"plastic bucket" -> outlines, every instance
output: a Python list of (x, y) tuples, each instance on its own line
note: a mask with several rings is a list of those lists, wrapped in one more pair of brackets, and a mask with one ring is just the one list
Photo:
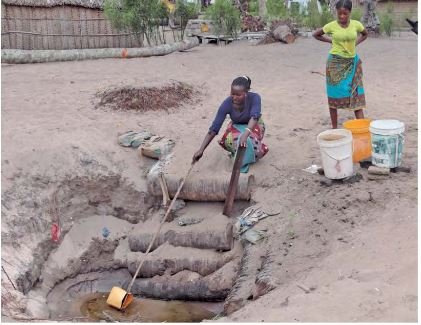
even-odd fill
[(349, 130), (343, 129), (336, 129), (334, 130), (328, 130), (321, 133), (317, 136), (317, 141), (320, 148), (323, 168), (325, 176), (330, 179), (342, 179), (353, 175), (352, 144), (352, 134)]
[(378, 120), (371, 122), (370, 127), (372, 146), (372, 163), (376, 166), (388, 168), (394, 168), (401, 165), (402, 157), (404, 146), (404, 133), (405, 127), (404, 123), (397, 120)]
[(355, 120), (350, 120), (344, 123), (343, 126), (346, 129), (352, 132), (353, 142), (353, 162), (356, 163), (360, 162), (362, 160), (367, 159), (371, 157), (371, 135), (369, 129), (370, 124), (371, 120), (369, 119), (353, 119)]
[(118, 287), (113, 287), (107, 299), (106, 303), (111, 306), (117, 309), (122, 310), (126, 309), (129, 304), (133, 301), (133, 295)]

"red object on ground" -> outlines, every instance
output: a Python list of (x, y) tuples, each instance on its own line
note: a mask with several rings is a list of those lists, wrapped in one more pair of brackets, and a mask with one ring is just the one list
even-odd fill
[(51, 236), (53, 241), (58, 242), (60, 238), (61, 231), (60, 227), (57, 223), (53, 223), (51, 227)]

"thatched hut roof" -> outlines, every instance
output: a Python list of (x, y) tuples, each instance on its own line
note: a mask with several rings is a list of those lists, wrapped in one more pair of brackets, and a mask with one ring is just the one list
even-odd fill
[(104, 0), (1, 0), (2, 4), (7, 5), (21, 6), (32, 7), (51, 7), (67, 5), (72, 6), (76, 6), (94, 9), (102, 9), (104, 4)]

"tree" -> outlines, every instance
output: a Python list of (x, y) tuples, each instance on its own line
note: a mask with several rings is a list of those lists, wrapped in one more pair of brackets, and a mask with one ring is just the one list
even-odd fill
[(258, 1), (259, 5), (259, 16), (261, 17), (265, 17), (267, 13), (266, 2), (266, 0), (260, 0)]

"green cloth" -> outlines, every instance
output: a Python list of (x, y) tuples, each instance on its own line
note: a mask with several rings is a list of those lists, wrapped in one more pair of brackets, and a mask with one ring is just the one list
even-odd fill
[(140, 145), (144, 143), (152, 137), (151, 133), (147, 131), (133, 132), (135, 131), (129, 131), (124, 134), (118, 137), (118, 142), (121, 146), (128, 147), (138, 148)]

